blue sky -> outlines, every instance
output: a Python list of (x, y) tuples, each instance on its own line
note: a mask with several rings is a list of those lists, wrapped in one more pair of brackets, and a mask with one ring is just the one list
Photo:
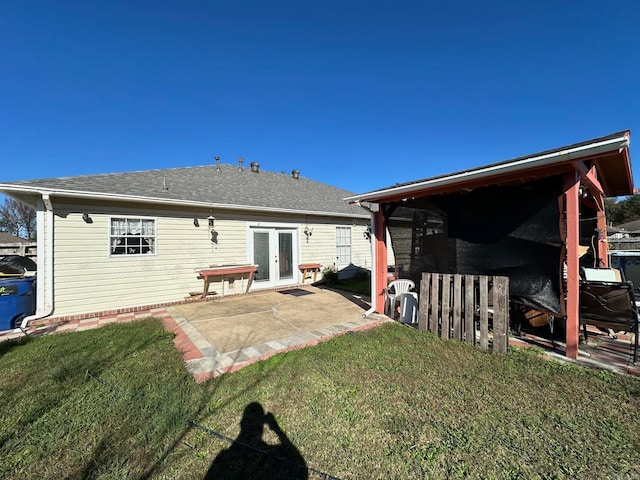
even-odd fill
[(640, 136), (640, 73), (639, 48), (640, 2), (634, 1), (375, 1), (150, 1), (8, 1), (0, 2), (1, 73), (0, 78), (0, 181), (204, 165), (219, 155), (224, 163), (259, 161), (262, 170), (279, 172), (300, 169), (301, 175), (359, 193), (389, 185), (487, 164), (628, 129), (632, 131), (631, 155), (636, 183), (640, 181), (640, 153), (634, 159), (634, 131)]

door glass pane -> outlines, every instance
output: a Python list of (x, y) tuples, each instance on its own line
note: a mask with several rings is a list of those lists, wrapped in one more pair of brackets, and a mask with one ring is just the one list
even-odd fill
[(293, 277), (292, 244), (292, 238), (293, 236), (291, 232), (279, 232), (279, 279), (289, 279)]
[(257, 281), (270, 279), (269, 262), (270, 255), (269, 254), (269, 232), (254, 232), (253, 237), (254, 241), (253, 254), (254, 262), (258, 267), (254, 275), (254, 279)]

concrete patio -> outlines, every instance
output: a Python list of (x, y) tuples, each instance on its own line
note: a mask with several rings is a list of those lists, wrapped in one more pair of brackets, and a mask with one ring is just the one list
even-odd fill
[(390, 320), (384, 316), (375, 314), (365, 317), (364, 313), (370, 308), (368, 302), (361, 296), (308, 286), (276, 291), (257, 292), (246, 295), (218, 299), (214, 301), (188, 303), (170, 307), (167, 311), (187, 338), (182, 348), (188, 367), (196, 379), (200, 380), (238, 369), (250, 363), (266, 358), (277, 353), (311, 345), (348, 331), (370, 328)]

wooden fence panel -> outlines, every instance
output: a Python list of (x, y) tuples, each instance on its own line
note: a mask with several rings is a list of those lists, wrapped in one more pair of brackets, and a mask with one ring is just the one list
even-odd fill
[(464, 337), (466, 342), (472, 344), (472, 345), (476, 343), (474, 312), (474, 308), (468, 308), (474, 306), (474, 277), (471, 275), (464, 275), (465, 295), (465, 301), (464, 316), (465, 320)]
[(429, 331), (438, 333), (439, 319), (439, 285), (439, 276), (432, 275), (431, 280), (431, 287), (430, 304), (428, 309), (429, 313)]
[(505, 353), (508, 345), (509, 311), (509, 279), (505, 277), (423, 273), (421, 283), (418, 328), (438, 334), (444, 339), (453, 339), (479, 345), (483, 349), (488, 350), (491, 343), (494, 353)]
[(497, 353), (506, 353), (508, 345), (509, 314), (509, 306), (508, 302), (509, 294), (509, 285), (507, 277), (494, 277), (493, 282), (493, 303), (494, 307), (493, 320), (493, 351)]
[(479, 327), (480, 335), (479, 344), (481, 349), (488, 350), (488, 336), (489, 300), (488, 281), (488, 277), (484, 276), (479, 276), (479, 311), (480, 323)]
[(453, 295), (452, 328), (453, 339), (459, 340), (463, 340), (462, 333), (463, 331), (461, 323), (462, 299), (461, 281), (463, 276), (459, 275), (454, 275), (453, 280)]
[(450, 334), (450, 324), (449, 320), (450, 314), (450, 274), (442, 274), (442, 292), (441, 327), (441, 337), (444, 339), (448, 339)]
[(418, 318), (418, 329), (422, 331), (427, 331), (429, 323), (429, 318), (428, 314), (430, 305), (430, 297), (431, 287), (430, 283), (432, 278), (430, 275), (423, 278), (420, 285), (419, 297)]

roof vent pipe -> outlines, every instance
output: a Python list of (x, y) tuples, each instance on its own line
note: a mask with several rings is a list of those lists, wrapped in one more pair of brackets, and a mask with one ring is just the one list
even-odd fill
[(258, 173), (259, 173), (259, 163), (255, 162), (251, 162), (250, 167), (251, 165), (251, 172)]
[(292, 171), (292, 176), (294, 179), (298, 179), (300, 178), (300, 174), (299, 170), (295, 169), (293, 170)]
[(219, 156), (215, 156), (216, 166), (216, 171), (220, 172), (219, 171), (221, 170), (220, 163), (220, 158)]
[(238, 160), (238, 169), (239, 171), (243, 171), (243, 163), (244, 159), (241, 157), (239, 157)]

